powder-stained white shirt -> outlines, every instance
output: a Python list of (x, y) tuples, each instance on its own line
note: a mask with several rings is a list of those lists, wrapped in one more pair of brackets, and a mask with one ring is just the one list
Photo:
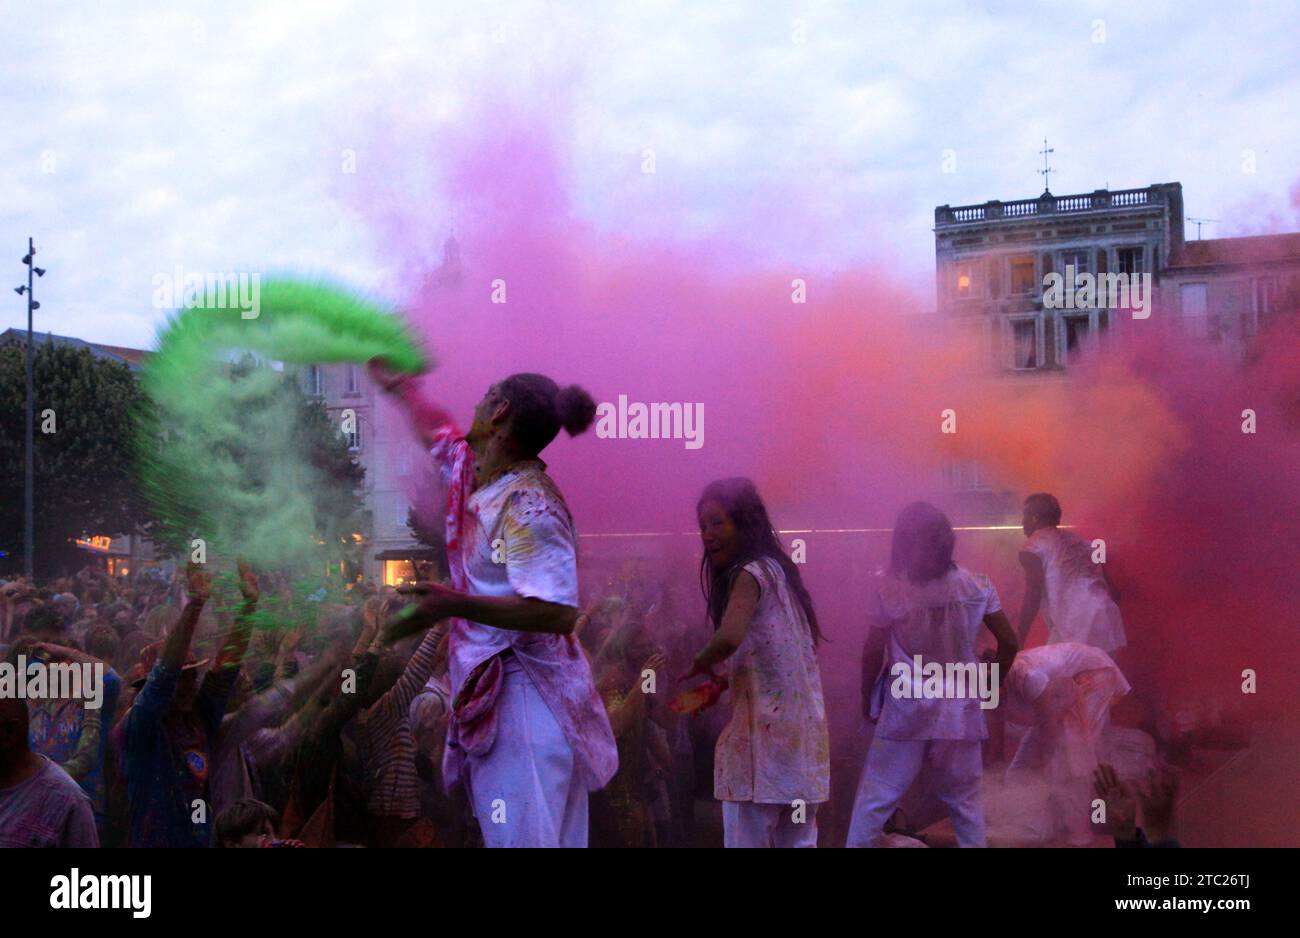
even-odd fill
[(911, 681), (912, 697), (897, 697), (892, 693), (896, 680), (892, 667), (902, 662), (915, 672), (915, 656), (920, 656), (922, 665), (977, 664), (976, 641), (985, 615), (1002, 610), (998, 594), (989, 578), (956, 566), (944, 576), (922, 584), (891, 576), (883, 577), (870, 627), (887, 631), (884, 666), (873, 690), (871, 713), (878, 720), (875, 734), (885, 740), (982, 740), (988, 737), (981, 701), (971, 687), (963, 697), (923, 697), (923, 680)]
[(1092, 562), (1092, 550), (1089, 544), (1072, 531), (1049, 527), (1036, 530), (1021, 549), (1039, 557), (1044, 569), (1045, 584), (1044, 615), (1049, 626), (1049, 643), (1074, 642), (1095, 646), (1109, 653), (1126, 645), (1124, 628), (1119, 609), (1109, 594), (1100, 565)]

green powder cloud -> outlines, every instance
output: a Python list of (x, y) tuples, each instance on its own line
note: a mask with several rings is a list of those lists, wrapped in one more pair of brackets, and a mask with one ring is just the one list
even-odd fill
[(348, 518), (329, 518), (329, 486), (338, 481), (323, 477), (304, 444), (302, 400), (275, 364), (362, 363), (381, 355), (397, 370), (412, 373), (427, 370), (428, 358), (406, 323), (391, 310), (344, 289), (323, 283), (279, 277), (262, 281), (258, 305), (248, 312), (214, 304), (215, 296), (191, 297), (199, 302), (172, 315), (159, 337), (157, 350), (143, 369), (142, 381), (152, 407), (140, 416), (137, 450), (141, 486), (160, 523), (157, 541), (188, 554), (191, 539), (203, 538), (209, 553), (225, 560), (241, 554), (260, 570), (300, 571), (320, 578), (330, 557), (327, 529), (351, 523)]

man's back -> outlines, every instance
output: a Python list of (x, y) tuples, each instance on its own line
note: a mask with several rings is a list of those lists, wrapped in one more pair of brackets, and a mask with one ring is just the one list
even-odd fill
[(1046, 527), (1035, 531), (1026, 542), (1023, 550), (1038, 557), (1043, 567), (1047, 621), (1049, 625), (1049, 643), (1076, 642), (1112, 651), (1125, 646), (1124, 627), (1118, 608), (1111, 597), (1100, 564), (1093, 563), (1090, 544), (1073, 532), (1054, 527)]

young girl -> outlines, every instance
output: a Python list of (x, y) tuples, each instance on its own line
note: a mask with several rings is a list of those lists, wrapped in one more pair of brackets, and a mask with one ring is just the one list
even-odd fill
[(954, 534), (946, 516), (931, 504), (917, 502), (905, 507), (894, 526), (889, 573), (881, 586), (863, 657), (865, 714), (876, 726), (855, 800), (847, 847), (871, 847), (882, 834), (883, 826), (924, 766), (930, 774), (937, 793), (949, 809), (959, 847), (985, 846), (985, 832), (980, 790), (982, 770), (981, 744), (987, 733), (980, 699), (969, 688), (959, 696), (928, 696), (910, 691), (921, 684), (920, 677), (909, 683), (908, 693), (899, 693), (895, 665), (913, 668), (914, 663), (968, 666), (979, 665), (974, 646), (981, 623), (997, 638), (998, 680), (1005, 678), (1017, 650), (1014, 634), (989, 577), (971, 573), (953, 562)]
[(829, 740), (815, 646), (822, 638), (811, 600), (797, 569), (778, 541), (762, 500), (751, 480), (735, 478), (710, 483), (697, 502), (697, 513), (704, 549), (700, 579), (716, 634), (697, 656), (687, 677), (697, 674), (713, 676), (712, 667), (731, 658), (732, 718), (717, 740), (715, 756), (715, 796), (723, 802), (724, 842), (726, 847), (816, 847), (816, 809), (829, 795)]

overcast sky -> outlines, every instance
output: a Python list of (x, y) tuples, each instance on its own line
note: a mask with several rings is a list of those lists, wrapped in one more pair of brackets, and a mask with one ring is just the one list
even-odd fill
[[(653, 238), (680, 232), (746, 241), (770, 258), (845, 267), (880, 259), (922, 283), (933, 268), (933, 206), (1033, 197), (1043, 190), (1041, 140), (1049, 138), (1055, 194), (1182, 181), (1187, 214), (1221, 220), (1205, 236), (1300, 229), (1297, 146), (1300, 135), (1300, 18), (1293, 3), (705, 3), (699, 2), (413, 3), (21, 3), (5, 1), (0, 85), (0, 270), (8, 271), (0, 328), (25, 325), (25, 303), (8, 289), (26, 280), (19, 259), (31, 234), (49, 273), (39, 286), (38, 328), (113, 344), (148, 345), (164, 312), (151, 305), (152, 279), (159, 272), (282, 269), (331, 274), (396, 297), (388, 250), (349, 197), (340, 154), (355, 152), (357, 177), (391, 163), (382, 148), (400, 145), (410, 128), (486, 118), (475, 105), (482, 86), (562, 88), (570, 111), (562, 121), (573, 205), (596, 226)], [(751, 207), (800, 200), (799, 224), (754, 231)], [(647, 147), (657, 156), (653, 187), (639, 169)]]

